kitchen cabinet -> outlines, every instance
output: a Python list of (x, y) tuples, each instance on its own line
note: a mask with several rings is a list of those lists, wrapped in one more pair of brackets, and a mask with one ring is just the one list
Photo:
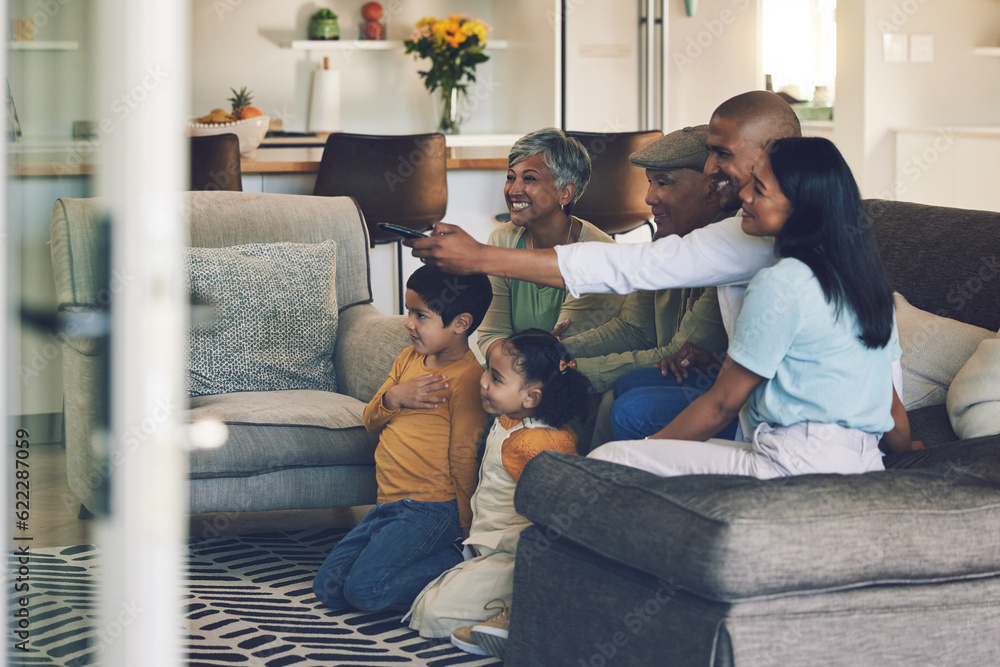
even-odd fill
[(95, 110), (90, 107), (94, 97), (96, 73), (91, 62), (92, 34), (86, 29), (93, 21), (93, 3), (87, 1), (42, 3), (26, 0), (11, 0), (7, 16), (11, 19), (29, 19), (34, 21), (34, 39), (27, 41), (11, 41), (8, 23), (7, 58), (7, 77), (24, 138), (51, 139), (69, 139), (72, 135), (73, 121), (94, 120)]
[(895, 128), (895, 178), (891, 194), (895, 199), (934, 205), (996, 211), (1000, 211), (1000, 191), (996, 187), (994, 171), (982, 167), (993, 163), (1000, 150), (1000, 127), (958, 127), (928, 126), (928, 127)]

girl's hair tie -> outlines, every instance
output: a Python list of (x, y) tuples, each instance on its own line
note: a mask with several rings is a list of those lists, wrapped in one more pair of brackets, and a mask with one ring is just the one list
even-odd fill
[(559, 360), (559, 374), (565, 374), (566, 370), (572, 366), (569, 362), (563, 360)]

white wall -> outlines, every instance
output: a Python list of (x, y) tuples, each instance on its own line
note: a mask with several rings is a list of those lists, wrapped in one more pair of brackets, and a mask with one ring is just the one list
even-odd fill
[[(948, 3), (937, 0), (867, 0), (863, 24), (854, 27), (863, 31), (863, 37), (855, 33), (849, 43), (864, 45), (862, 119), (864, 161), (863, 172), (857, 175), (865, 196), (894, 196), (894, 148), (891, 127), (921, 125), (948, 127), (961, 126), (1000, 126), (1000, 59), (974, 56), (973, 47), (1000, 44), (1000, 4), (995, 0), (954, 0)], [(934, 63), (886, 63), (882, 61), (882, 32), (894, 32), (907, 35), (929, 34), (934, 36)], [(838, 84), (837, 123), (841, 118), (840, 102), (845, 90)], [(855, 117), (851, 122), (852, 129), (859, 124)]]
[[(805, 133), (829, 136), (839, 147), (855, 174), (865, 197), (906, 197), (894, 187), (894, 143), (891, 127), (939, 125), (942, 129), (961, 126), (1000, 127), (1000, 59), (973, 55), (974, 46), (1000, 45), (1000, 2), (993, 0), (839, 0), (837, 12), (838, 44), (835, 119), (832, 130), (807, 129)], [(682, 2), (668, 2), (668, 21), (667, 88), (669, 93), (666, 130), (707, 122), (716, 105), (735, 94), (763, 87), (758, 45), (760, 9), (758, 0), (700, 0), (695, 17), (687, 17)], [(882, 62), (882, 32), (934, 35), (935, 62), (895, 64)]]
[[(400, 134), (432, 131), (435, 126), (434, 103), (417, 72), (427, 64), (403, 53), (402, 47), (383, 51), (296, 51), (282, 47), (293, 40), (306, 40), (308, 17), (324, 5), (338, 13), (342, 40), (356, 39), (362, 0), (293, 4), (262, 0), (192, 0), (192, 115), (204, 115), (214, 107), (229, 108), (230, 88), (249, 87), (255, 94), (255, 103), (267, 116), (283, 118), (286, 131), (306, 130), (312, 72), (322, 65), (324, 54), (330, 58), (330, 67), (341, 71), (343, 132)], [(484, 0), (383, 0), (388, 41), (408, 39), (417, 20), (427, 15), (443, 18), (452, 13), (464, 13), (484, 21), (493, 28), (487, 40), (507, 40), (509, 49), (488, 51), (491, 60), (477, 67), (476, 108), (462, 128), (462, 134), (526, 132), (555, 122), (555, 48), (552, 10), (557, 3), (528, 0), (497, 2)]]
[(667, 22), (669, 34), (666, 69), (668, 98), (666, 131), (707, 123), (714, 109), (723, 101), (742, 92), (762, 88), (763, 77), (760, 71), (758, 43), (760, 8), (757, 0), (699, 0), (695, 16), (687, 17), (683, 2), (667, 2)]

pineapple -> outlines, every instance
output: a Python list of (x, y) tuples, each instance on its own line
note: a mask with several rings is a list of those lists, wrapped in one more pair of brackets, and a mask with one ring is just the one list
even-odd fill
[(227, 100), (231, 102), (232, 108), (232, 115), (237, 119), (242, 119), (244, 110), (250, 106), (252, 101), (252, 94), (244, 85), (238, 93), (233, 87), (231, 90), (235, 95)]

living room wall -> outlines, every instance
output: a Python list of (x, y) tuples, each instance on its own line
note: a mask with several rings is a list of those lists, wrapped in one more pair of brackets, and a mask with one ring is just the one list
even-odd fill
[[(1000, 2), (993, 0), (840, 0), (837, 11), (838, 41), (837, 78), (834, 128), (829, 134), (852, 167), (865, 196), (893, 196), (894, 158), (893, 128), (918, 125), (1000, 127), (1000, 58), (973, 55), (974, 46), (1000, 45)], [(718, 103), (743, 91), (763, 88), (759, 43), (760, 0), (700, 0), (694, 17), (687, 17), (682, 2), (668, 2), (668, 125), (670, 129), (706, 122)], [(882, 61), (882, 32), (934, 35), (934, 61), (930, 63), (886, 63)]]
[[(856, 173), (863, 190), (872, 197), (893, 194), (894, 146), (892, 128), (912, 126), (970, 127), (998, 127), (1000, 121), (1000, 58), (976, 56), (973, 52), (975, 46), (1000, 45), (1000, 4), (995, 0), (955, 0), (948, 2), (933, 0), (866, 0), (863, 25), (852, 25), (845, 38), (851, 43), (864, 45), (861, 119), (864, 159), (862, 171)], [(934, 61), (930, 63), (885, 63), (882, 59), (882, 35), (885, 31), (909, 35), (929, 34), (934, 36)]]

